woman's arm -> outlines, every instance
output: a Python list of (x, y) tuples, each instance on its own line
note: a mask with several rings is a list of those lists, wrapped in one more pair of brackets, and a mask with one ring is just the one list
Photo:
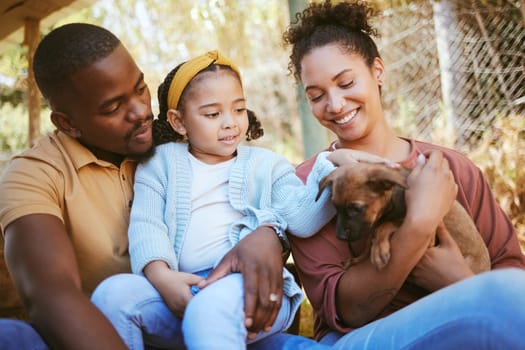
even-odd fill
[(425, 253), (430, 243), (434, 238), (437, 227), (455, 199), (457, 188), (447, 162), (440, 152), (432, 152), (424, 166), (420, 164), (415, 167), (407, 179), (409, 187), (406, 191), (407, 214), (400, 228), (392, 238), (391, 245), (391, 259), (386, 267), (379, 271), (368, 261), (350, 268), (342, 275), (338, 284), (336, 294), (336, 304), (338, 315), (347, 326), (354, 327), (361, 326), (371, 321), (390, 303), (401, 287), (414, 267)]

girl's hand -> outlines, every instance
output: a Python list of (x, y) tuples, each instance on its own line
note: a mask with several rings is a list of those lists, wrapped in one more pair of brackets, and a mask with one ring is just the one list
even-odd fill
[(188, 303), (193, 296), (191, 292), (191, 287), (197, 284), (203, 280), (203, 278), (197, 275), (171, 270), (165, 262), (161, 261), (154, 261), (147, 265), (144, 270), (145, 275), (157, 290), (164, 300), (168, 307), (177, 317), (182, 318), (186, 307)]
[(165, 279), (157, 288), (169, 308), (174, 314), (180, 318), (182, 318), (186, 307), (188, 303), (193, 296), (191, 292), (191, 287), (199, 283), (203, 278), (197, 275), (170, 270), (166, 274)]
[(337, 149), (331, 152), (327, 158), (333, 163), (337, 166), (360, 162), (379, 163), (383, 163), (390, 167), (395, 168), (400, 168), (399, 164), (378, 156), (363, 151), (341, 148), (342, 149)]
[(474, 275), (463, 256), (456, 242), (450, 234), (442, 222), (436, 232), (436, 236), (439, 242), (438, 245), (429, 248), (412, 271), (408, 279), (417, 285), (426, 289), (431, 292), (445, 287), (451, 284), (468, 277)]

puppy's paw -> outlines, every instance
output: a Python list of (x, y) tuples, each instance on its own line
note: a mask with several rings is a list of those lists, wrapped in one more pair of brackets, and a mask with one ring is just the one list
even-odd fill
[(372, 264), (375, 265), (378, 270), (380, 270), (384, 268), (388, 263), (391, 257), (390, 253), (389, 244), (386, 250), (385, 245), (377, 244), (376, 244), (372, 246), (371, 251), (371, 256), (370, 256)]
[(372, 242), (371, 253), (371, 260), (374, 265), (380, 270), (384, 268), (388, 263), (391, 257), (391, 247), (390, 240), (396, 229), (395, 223), (387, 222), (378, 227)]

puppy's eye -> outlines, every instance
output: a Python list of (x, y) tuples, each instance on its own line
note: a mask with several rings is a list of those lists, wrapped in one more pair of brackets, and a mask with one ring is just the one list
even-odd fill
[(352, 203), (348, 205), (346, 209), (348, 214), (351, 215), (359, 215), (366, 211), (367, 205), (362, 203)]

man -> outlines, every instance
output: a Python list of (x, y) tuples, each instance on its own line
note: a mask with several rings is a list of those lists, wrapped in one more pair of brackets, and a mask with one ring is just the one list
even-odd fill
[[(0, 230), (4, 236), (6, 262), (32, 325), (16, 320), (0, 320), (0, 349), (10, 349), (125, 349), (125, 345), (109, 322), (88, 299), (98, 283), (110, 275), (130, 271), (128, 249), (127, 230), (136, 162), (132, 159), (150, 153), (153, 149), (151, 126), (153, 118), (149, 91), (143, 74), (119, 39), (107, 30), (93, 25), (76, 23), (56, 28), (44, 38), (35, 52), (34, 71), (38, 86), (51, 107), (51, 119), (57, 130), (41, 139), (34, 147), (15, 157), (6, 169), (0, 183)], [(280, 258), (281, 244), (271, 228), (259, 228), (246, 242), (242, 241), (226, 256), (215, 276), (237, 270), (243, 273), (246, 288), (245, 299), (246, 324), (249, 332), (256, 332), (272, 324), (278, 311), (279, 303), (269, 303), (266, 299), (271, 292), (282, 290), (282, 262)]]

